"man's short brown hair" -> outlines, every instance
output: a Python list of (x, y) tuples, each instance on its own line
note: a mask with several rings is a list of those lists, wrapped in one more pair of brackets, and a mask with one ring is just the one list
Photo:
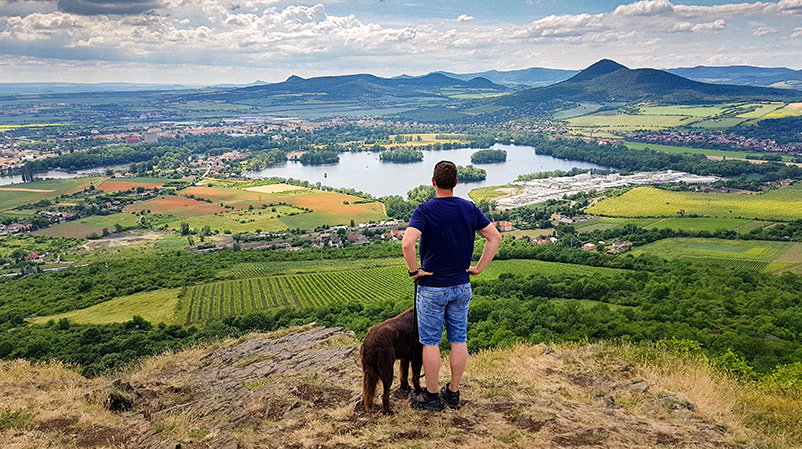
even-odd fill
[(453, 162), (444, 160), (439, 162), (435, 165), (433, 178), (437, 187), (448, 190), (453, 189), (457, 182), (457, 170), (456, 166)]

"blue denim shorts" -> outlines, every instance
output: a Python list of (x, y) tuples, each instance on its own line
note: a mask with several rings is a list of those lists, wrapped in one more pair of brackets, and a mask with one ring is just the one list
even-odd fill
[(467, 329), (468, 309), (472, 294), (470, 283), (447, 287), (434, 287), (418, 286), (416, 302), (418, 318), (419, 336), (420, 342), (425, 345), (440, 345), (444, 320), (446, 325), (447, 340), (452, 343), (465, 343), (467, 339)]

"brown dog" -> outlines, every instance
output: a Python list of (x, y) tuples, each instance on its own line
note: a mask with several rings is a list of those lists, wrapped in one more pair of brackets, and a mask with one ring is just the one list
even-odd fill
[(382, 406), (384, 413), (391, 413), (389, 403), (390, 390), (393, 381), (395, 360), (400, 360), (400, 390), (410, 390), (408, 379), (409, 366), (412, 365), (412, 382), (417, 392), (421, 390), (420, 382), (422, 362), (422, 346), (419, 341), (417, 325), (413, 307), (401, 314), (374, 326), (367, 333), (360, 350), (363, 375), (363, 391), (362, 404), (366, 410), (372, 411), (378, 381), (381, 380), (383, 385)]

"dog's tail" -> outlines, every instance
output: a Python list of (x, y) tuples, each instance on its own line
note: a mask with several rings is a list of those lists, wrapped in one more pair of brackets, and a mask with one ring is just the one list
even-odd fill
[(373, 409), (377, 385), (379, 380), (377, 375), (372, 369), (365, 369), (363, 366), (363, 403), (365, 410), (372, 411)]

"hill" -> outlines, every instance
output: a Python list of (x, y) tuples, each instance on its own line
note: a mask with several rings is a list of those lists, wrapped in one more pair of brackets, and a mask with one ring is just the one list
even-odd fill
[(556, 100), (575, 102), (628, 102), (648, 101), (669, 104), (754, 100), (785, 100), (802, 98), (802, 91), (786, 89), (701, 83), (657, 69), (630, 69), (611, 60), (601, 60), (567, 80), (550, 86), (529, 89), (494, 100), (496, 104), (515, 107), (523, 107), (536, 103), (545, 103)]
[(347, 330), (309, 326), (267, 334), (252, 334), (242, 338), (149, 358), (115, 378), (84, 378), (57, 362), (34, 364), (21, 360), (0, 362), (0, 386), (6, 394), (0, 396), (0, 434), (11, 447), (251, 448), (472, 447), (530, 447), (537, 448), (599, 446), (614, 448), (635, 447), (792, 447), (801, 435), (797, 425), (802, 408), (796, 394), (774, 392), (736, 381), (714, 368), (707, 359), (663, 345), (638, 347), (626, 344), (522, 345), (472, 354), (463, 383), (463, 409), (433, 414), (411, 410), (403, 397), (392, 398), (393, 417), (354, 410), (361, 393), (361, 373), (358, 364), (358, 341)]
[(515, 87), (530, 87), (550, 85), (565, 80), (578, 73), (576, 70), (567, 70), (535, 67), (526, 69), (505, 71), (493, 70), (471, 73), (461, 74), (443, 71), (437, 71), (432, 73), (441, 74), (456, 79), (467, 81), (477, 77), (484, 78), (494, 83), (506, 86)]
[(500, 92), (507, 91), (506, 87), (495, 84), (484, 78), (474, 78), (465, 81), (448, 77), (441, 74), (433, 73), (428, 75), (416, 77), (384, 78), (368, 74), (317, 77), (305, 79), (298, 76), (292, 76), (282, 83), (266, 84), (187, 96), (186, 100), (223, 100), (231, 102), (281, 96), (304, 95), (315, 95), (329, 99), (352, 100), (367, 97), (377, 97), (386, 96), (404, 98), (427, 96), (435, 97), (440, 96), (438, 90), (451, 88), (474, 89), (486, 89)]

